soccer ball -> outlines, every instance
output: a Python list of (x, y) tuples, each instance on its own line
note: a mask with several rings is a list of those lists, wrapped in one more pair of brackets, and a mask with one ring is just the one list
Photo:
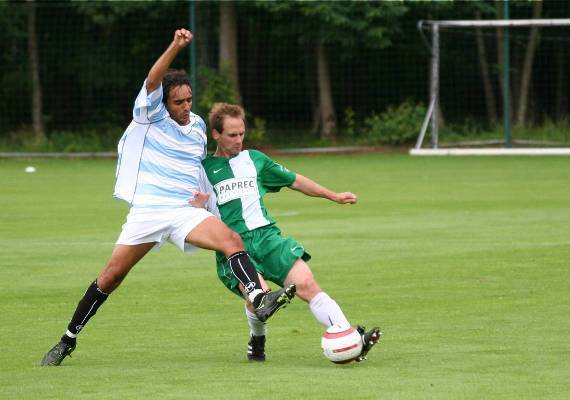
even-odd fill
[(334, 363), (341, 364), (352, 362), (361, 354), (363, 346), (362, 337), (355, 327), (344, 328), (337, 325), (333, 325), (326, 330), (321, 339), (321, 346), (325, 357)]

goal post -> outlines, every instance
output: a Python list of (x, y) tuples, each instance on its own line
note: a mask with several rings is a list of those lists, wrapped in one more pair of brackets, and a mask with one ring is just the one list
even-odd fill
[[(557, 151), (544, 151), (545, 154), (570, 154), (570, 101), (566, 101), (565, 93), (570, 88), (560, 86), (567, 83), (563, 74), (566, 61), (564, 46), (568, 47), (570, 56), (570, 28), (570, 19), (510, 19), (506, 20), (458, 20), (418, 21), (418, 29), (430, 51), (429, 106), (414, 148), (410, 150), (410, 154), (485, 154), (485, 149), (494, 148), (489, 154), (540, 154), (542, 149), (556, 147)], [(511, 133), (513, 111), (516, 112), (515, 137)], [(460, 148), (469, 147), (472, 151), (440, 151), (456, 147)], [(551, 104), (554, 89), (557, 93), (555, 106)], [(429, 31), (431, 39), (425, 38), (424, 31)], [(452, 93), (456, 90), (465, 90), (462, 94)], [(502, 108), (502, 125), (498, 116)], [(559, 82), (550, 82), (554, 77), (558, 77)], [(430, 130), (430, 140), (425, 139)], [(453, 70), (453, 63), (460, 73)], [(496, 151), (497, 147), (508, 151)], [(460, 60), (463, 55), (469, 59)], [(542, 62), (534, 62), (538, 57)], [(516, 62), (512, 63), (513, 53)]]

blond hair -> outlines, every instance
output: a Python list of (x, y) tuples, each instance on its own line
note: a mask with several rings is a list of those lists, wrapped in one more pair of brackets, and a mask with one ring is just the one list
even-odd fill
[(215, 103), (212, 107), (208, 115), (209, 119), (210, 129), (215, 130), (221, 133), (223, 132), (223, 122), (226, 117), (238, 118), (242, 119), (245, 124), (245, 114), (244, 110), (241, 106), (236, 104), (222, 103)]

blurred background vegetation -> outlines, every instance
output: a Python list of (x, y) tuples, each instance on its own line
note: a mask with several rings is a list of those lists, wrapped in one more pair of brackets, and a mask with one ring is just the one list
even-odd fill
[[(270, 147), (298, 147), (346, 144), (408, 146), (418, 135), (429, 99), (430, 53), (416, 25), (420, 19), (502, 19), (502, 1), (453, 2), (377, 1), (294, 2), (244, 1), (7, 1), (0, 3), (0, 151), (112, 151), (130, 119), (133, 102), (151, 65), (171, 41), (175, 28), (188, 27), (194, 32), (193, 48), (179, 57), (172, 66), (187, 70), (195, 78), (193, 111), (205, 118), (213, 101), (241, 102), (248, 113), (250, 145)], [(450, 138), (501, 135), (500, 29), (477, 30), (453, 30), (441, 34), (441, 134)], [(528, 54), (531, 29), (512, 30), (511, 70), (515, 131), (526, 136), (568, 141), (568, 51), (570, 27), (554, 29), (541, 29), (533, 51)], [(570, 1), (511, 1), (510, 18), (560, 18), (570, 14)], [(516, 110), (525, 103), (522, 117)]]

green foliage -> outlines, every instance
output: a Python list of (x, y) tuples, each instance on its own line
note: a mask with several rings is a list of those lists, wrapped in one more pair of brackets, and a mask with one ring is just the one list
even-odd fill
[[(441, 136), (453, 135), (461, 137), (469, 137), (476, 136), (483, 133), (485, 129), (481, 122), (475, 119), (471, 116), (468, 116), (458, 123), (447, 124), (440, 128)], [(495, 129), (501, 129), (501, 125), (497, 125)]]
[(263, 143), (266, 137), (267, 127), (266, 121), (262, 118), (258, 117), (254, 117), (253, 122), (254, 120), (253, 127), (248, 127), (245, 139), (247, 143), (248, 147), (260, 147)]
[[(238, 94), (232, 82), (229, 78), (227, 73), (223, 68), (221, 73), (213, 69), (201, 65), (198, 70), (199, 88), (197, 104), (194, 112), (206, 119), (209, 112), (214, 103), (222, 102), (238, 104)], [(266, 136), (266, 122), (263, 118), (257, 117), (253, 117), (253, 127), (248, 127), (246, 138), (248, 146), (253, 147), (258, 147), (262, 145)], [(215, 142), (209, 141), (208, 149), (213, 150), (215, 147)]]
[(213, 69), (201, 65), (198, 70), (199, 88), (197, 103), (194, 112), (204, 117), (207, 116), (213, 104), (218, 102), (237, 103), (238, 101), (238, 95), (232, 82), (225, 72), (220, 73)]
[(426, 110), (423, 104), (410, 101), (406, 101), (396, 107), (389, 106), (386, 111), (380, 114), (374, 114), (364, 120), (364, 127), (359, 138), (364, 143), (374, 145), (382, 144), (397, 145), (410, 142), (415, 139), (420, 131), (423, 120), (425, 116)]
[[(303, 43), (313, 43), (320, 41), (327, 43), (337, 43), (343, 46), (345, 51), (350, 51), (359, 42), (364, 42), (370, 47), (383, 48), (391, 45), (391, 36), (400, 30), (400, 18), (408, 12), (408, 6), (403, 2), (340, 1), (336, 2), (314, 1), (287, 1), (273, 2), (262, 1), (254, 3), (258, 6), (279, 14), (287, 19), (296, 21), (296, 25), (302, 25), (306, 28), (297, 31), (296, 39)], [(286, 29), (282, 31), (282, 36), (291, 36), (291, 32)]]
[(356, 132), (355, 111), (351, 107), (347, 107), (344, 111), (343, 123), (343, 127), (342, 131), (345, 138), (352, 138), (355, 136)]
[[(27, 39), (27, 32), (25, 23), (27, 16), (28, 8), (21, 4), (19, 6), (15, 6), (7, 2), (0, 2), (0, 27), (2, 27), (2, 33), (3, 39)], [(5, 55), (1, 53), (0, 57), (4, 57)]]
[[(105, 28), (115, 24), (121, 18), (135, 11), (144, 11), (156, 9), (157, 5), (155, 2), (150, 1), (107, 1), (95, 2), (75, 1), (72, 3), (81, 15), (82, 14), (86, 16), (96, 24)], [(165, 3), (160, 5), (163, 6), (168, 2), (164, 2)]]
[[(475, 12), (479, 11), (484, 19), (497, 19), (496, 13), (495, 2), (485, 1), (409, 1), (405, 1), (408, 5), (420, 19), (428, 20), (449, 19), (473, 19)], [(511, 2), (511, 4), (519, 3), (527, 3), (527, 9), (531, 5), (531, 1)]]
[(557, 121), (547, 118), (542, 124), (533, 126), (517, 127), (513, 128), (513, 139), (522, 138), (529, 140), (544, 141), (551, 141), (570, 144), (570, 118), (565, 118)]
[[(236, 1), (239, 30), (240, 78), (243, 104), (253, 115), (263, 117), (269, 127), (263, 141), (272, 145), (327, 145), (313, 138), (310, 128), (316, 90), (314, 56), (314, 43), (321, 41), (327, 44), (334, 103), (338, 110), (354, 110), (354, 115), (345, 114), (341, 124), (344, 140), (367, 139), (360, 118), (409, 98), (426, 99), (428, 54), (415, 26), (418, 19), (471, 19), (477, 9), (485, 19), (496, 18), (495, 2), (403, 1)], [(199, 64), (214, 68), (218, 46), (217, 3), (180, 1), (109, 1), (91, 2), (71, 0), (37, 1), (36, 21), (45, 126), (51, 138), (45, 143), (25, 142), (10, 133), (29, 129), (31, 122), (31, 84), (27, 40), (27, 19), (29, 2), (23, 1), (0, 1), (0, 124), (1, 147), (15, 149), (107, 149), (107, 139), (98, 139), (99, 126), (103, 121), (112, 123), (117, 131), (122, 130), (128, 121), (134, 98), (149, 68), (171, 39), (174, 28), (188, 26), (189, 6), (194, 3), (197, 18), (195, 47)], [(196, 89), (195, 112), (204, 117), (214, 101), (236, 101), (235, 92), (225, 75), (209, 70)], [(450, 52), (442, 52), (442, 57), (453, 57), (458, 63), (447, 67), (459, 76), (478, 76), (475, 59), (469, 58), (463, 40), (455, 40)], [(444, 109), (444, 118), (449, 125), (441, 128), (463, 136), (488, 134), (485, 122), (470, 120), (457, 124)], [(551, 98), (538, 89), (528, 112), (542, 122), (545, 115), (555, 115)], [(555, 19), (569, 13), (570, 2), (544, 2), (544, 15)], [(511, 2), (511, 18), (530, 18), (533, 1)], [(484, 115), (483, 102), (472, 104), (463, 95), (458, 102), (459, 116), (467, 108), (479, 117)], [(547, 121), (543, 126), (528, 127), (512, 136), (549, 136)], [(545, 61), (537, 64), (552, 67), (534, 70), (541, 76), (555, 76), (557, 63)], [(187, 69), (191, 53), (186, 51), (175, 59), (173, 67)], [(448, 77), (441, 82), (456, 82), (458, 91), (464, 92), (470, 79)], [(547, 50), (541, 45), (543, 52), (539, 55), (542, 60), (555, 60), (559, 50)], [(489, 47), (491, 72), (497, 76), (493, 47)], [(72, 129), (90, 133), (77, 135), (78, 145), (72, 145)], [(296, 136), (272, 134), (275, 125)], [(561, 33), (558, 39), (562, 48), (568, 36)], [(523, 54), (513, 50), (513, 57), (521, 58)]]
[[(515, 144), (519, 140), (521, 145), (526, 141), (542, 142), (547, 145), (570, 145), (570, 119), (562, 119), (558, 121), (547, 118), (543, 123), (519, 127), (512, 127), (511, 132), (511, 137)], [(449, 144), (462, 142), (479, 141), (504, 141), (505, 137), (505, 133), (503, 125), (499, 123), (489, 128), (484, 127), (478, 122), (470, 117), (459, 123), (444, 126), (440, 131), (440, 140), (442, 144)]]
[(96, 129), (92, 129), (81, 131), (60, 131), (50, 132), (46, 139), (36, 139), (30, 131), (23, 131), (15, 132), (8, 136), (0, 138), (0, 151), (37, 152), (63, 152), (67, 153), (76, 152), (104, 152), (115, 151), (118, 142), (123, 132), (123, 128), (117, 128)]

